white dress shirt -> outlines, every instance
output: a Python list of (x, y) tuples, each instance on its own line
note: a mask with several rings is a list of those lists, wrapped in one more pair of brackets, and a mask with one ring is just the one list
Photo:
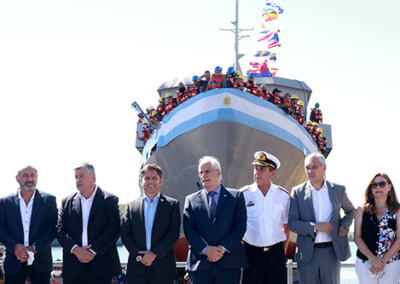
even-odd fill
[(90, 212), (93, 203), (94, 197), (97, 191), (97, 184), (91, 196), (87, 199), (79, 192), (79, 195), (81, 200), (82, 220), (82, 245), (83, 247), (88, 245), (88, 224)]
[(290, 202), (290, 195), (272, 183), (265, 197), (255, 182), (249, 188), (243, 192), (247, 213), (247, 229), (244, 237), (244, 241), (251, 245), (260, 247), (273, 245), (286, 240), (286, 236), (283, 230), (283, 224), (288, 224), (288, 217)]
[(26, 204), (22, 196), (21, 195), (20, 190), (18, 190), (19, 204), (21, 217), (22, 221), (24, 237), (24, 245), (25, 247), (29, 247), (29, 236), (31, 219), (34, 200), (36, 192), (36, 189), (34, 192), (28, 204)]
[[(330, 199), (327, 185), (325, 180), (321, 189), (317, 190), (310, 184), (312, 191), (312, 198), (313, 204), (316, 220), (316, 222), (331, 222), (333, 214), (333, 206)], [(315, 239), (315, 243), (331, 242), (332, 240), (330, 234), (318, 231), (317, 231)]]

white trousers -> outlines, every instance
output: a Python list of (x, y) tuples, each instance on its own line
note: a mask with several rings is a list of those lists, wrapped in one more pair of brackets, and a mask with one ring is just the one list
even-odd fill
[(357, 257), (356, 259), (355, 268), (358, 279), (361, 284), (395, 284), (399, 283), (400, 271), (400, 261), (395, 261), (385, 265), (384, 271), (384, 275), (381, 277), (370, 277), (369, 269), (367, 265), (361, 259)]

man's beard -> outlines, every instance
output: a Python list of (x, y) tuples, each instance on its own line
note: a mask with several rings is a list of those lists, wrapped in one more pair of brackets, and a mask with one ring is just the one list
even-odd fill
[(31, 191), (35, 190), (36, 186), (32, 183), (26, 183), (23, 185), (23, 189), (26, 191)]

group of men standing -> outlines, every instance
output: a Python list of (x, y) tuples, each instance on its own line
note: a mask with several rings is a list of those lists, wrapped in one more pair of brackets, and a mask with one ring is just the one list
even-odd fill
[[(186, 266), (192, 284), (198, 284), (241, 283), (286, 283), (286, 252), (290, 230), (298, 235), (295, 259), (298, 263), (300, 283), (339, 283), (340, 262), (348, 258), (350, 253), (347, 235), (355, 210), (348, 198), (344, 187), (325, 180), (326, 160), (321, 154), (314, 153), (306, 157), (305, 166), (308, 181), (294, 188), (291, 197), (285, 189), (271, 182), (281, 164), (276, 157), (264, 151), (259, 151), (254, 154), (254, 183), (239, 190), (226, 188), (221, 184), (222, 170), (218, 160), (210, 155), (201, 158), (198, 165), (198, 172), (203, 188), (186, 197), (183, 213), (183, 229), (190, 246)], [(129, 253), (129, 258), (127, 271), (129, 283), (172, 284), (176, 277), (176, 266), (173, 246), (179, 238), (181, 219), (178, 201), (162, 194), (160, 190), (163, 182), (162, 169), (154, 164), (148, 164), (141, 170), (141, 182), (145, 195), (127, 204), (121, 227), (119, 215), (118, 197), (97, 187), (94, 167), (86, 162), (75, 169), (77, 192), (65, 198), (57, 216), (56, 198), (36, 189), (38, 171), (30, 166), (20, 170), (16, 178), (20, 186), (17, 193), (0, 199), (0, 240), (6, 247), (4, 266), (6, 283), (24, 284), (28, 274), (32, 284), (49, 283), (50, 273), (52, 269), (51, 242), (56, 236), (63, 248), (63, 273), (64, 283), (111, 283), (111, 277), (122, 273), (116, 245), (119, 235)], [(345, 215), (339, 216), (342, 208)]]
[(64, 284), (111, 283), (112, 276), (121, 274), (121, 268), (116, 243), (120, 235), (120, 221), (118, 203), (118, 198), (114, 195), (104, 191), (95, 184), (96, 178), (94, 167), (86, 162), (75, 169), (77, 192), (63, 199), (61, 207), (57, 213), (56, 199), (53, 195), (40, 191), (36, 188), (38, 176), (37, 170), (31, 166), (19, 170), (16, 179), (20, 186), (16, 193), (0, 199), (0, 241), (6, 248), (6, 256), (4, 261), (5, 283), (16, 284), (24, 284), (28, 276), (32, 284), (39, 284), (50, 283), (50, 273), (53, 268), (53, 261), (51, 251), (51, 243), (56, 236), (63, 248), (63, 265), (62, 274)]

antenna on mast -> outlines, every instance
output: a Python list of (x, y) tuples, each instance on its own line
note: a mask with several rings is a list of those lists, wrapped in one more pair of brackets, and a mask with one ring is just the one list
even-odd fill
[(238, 41), (246, 37), (249, 37), (249, 35), (238, 35), (243, 31), (251, 31), (255, 29), (239, 29), (238, 12), (239, 5), (238, 2), (240, 0), (236, 0), (235, 19), (235, 21), (230, 22), (236, 27), (233, 29), (224, 29), (220, 28), (221, 31), (232, 31), (235, 35), (235, 64), (234, 68), (239, 71), (243, 74), (239, 63), (239, 59), (243, 57), (246, 54), (239, 54), (239, 50), (238, 49), (239, 45)]

